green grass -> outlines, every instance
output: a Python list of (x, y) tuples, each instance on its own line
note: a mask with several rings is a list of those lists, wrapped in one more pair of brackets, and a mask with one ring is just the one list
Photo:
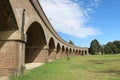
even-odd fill
[(116, 54), (118, 55), (99, 55), (89, 56), (85, 56), (71, 57), (70, 60), (65, 59), (67, 58), (57, 60), (52, 62), (47, 63), (39, 67), (32, 70), (27, 71), (22, 75), (18, 77), (11, 77), (11, 79), (9, 80), (120, 80), (120, 54)]

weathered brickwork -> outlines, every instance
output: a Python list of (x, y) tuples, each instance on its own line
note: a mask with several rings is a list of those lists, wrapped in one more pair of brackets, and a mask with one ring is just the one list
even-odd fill
[(62, 53), (61, 49), (60, 51), (56, 53), (56, 59), (60, 59), (62, 54)]
[(55, 49), (49, 54), (48, 58), (49, 56), (49, 60), (55, 60), (56, 58), (56, 49)]
[(18, 65), (18, 50), (19, 52), (18, 47), (19, 43), (15, 41), (0, 41), (1, 46), (0, 51), (0, 71), (2, 71), (6, 70), (4, 73), (0, 72), (0, 75), (4, 74), (2, 75), (8, 75), (15, 71), (17, 69)]
[(88, 48), (82, 48), (77, 46), (71, 45), (66, 42), (57, 34), (48, 20), (41, 6), (38, 2), (38, 0), (0, 0), (0, 19), (1, 17), (0, 24), (0, 76), (2, 76), (7, 75), (5, 76), (13, 75), (18, 76), (24, 72), (26, 62), (27, 63), (42, 63), (50, 61), (48, 60), (53, 60), (61, 58), (66, 57), (77, 55), (88, 55)]
[(39, 47), (35, 48), (34, 49), (32, 48), (33, 49), (29, 48), (30, 49), (27, 48), (29, 50), (26, 50), (26, 56), (25, 54), (26, 58), (26, 63), (33, 63), (31, 62), (36, 63), (42, 63), (47, 62), (48, 50), (49, 49), (42, 49), (41, 51)]

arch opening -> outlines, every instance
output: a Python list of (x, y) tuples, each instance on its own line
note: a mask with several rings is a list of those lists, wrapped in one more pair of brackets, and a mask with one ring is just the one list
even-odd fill
[(68, 53), (68, 47), (66, 47), (66, 53)]
[(87, 55), (87, 50), (85, 50), (85, 55)]
[(49, 54), (47, 55), (50, 55), (53, 51), (55, 48), (55, 43), (53, 39), (54, 38), (50, 38), (49, 43)]
[(58, 42), (57, 47), (57, 54), (60, 50), (60, 44)]
[(72, 53), (72, 49), (70, 48), (69, 50), (69, 54), (71, 54)]
[(73, 49), (73, 53), (75, 56), (75, 49)]
[(76, 55), (78, 55), (78, 50), (76, 50)]
[(59, 43), (57, 43), (57, 47), (56, 54), (56, 59), (59, 59), (61, 56), (61, 48)]
[(63, 45), (62, 47), (62, 52), (64, 52), (65, 51), (65, 47)]
[(33, 22), (35, 23), (32, 23), (26, 33), (27, 35), (27, 40), (25, 52), (25, 63), (28, 63), (37, 62), (37, 58), (39, 58), (36, 56), (40, 55), (41, 50), (43, 49), (46, 44), (46, 41), (44, 32), (41, 26), (38, 22)]
[(79, 55), (81, 55), (81, 50), (79, 50)]
[(84, 55), (84, 50), (82, 50), (82, 55)]

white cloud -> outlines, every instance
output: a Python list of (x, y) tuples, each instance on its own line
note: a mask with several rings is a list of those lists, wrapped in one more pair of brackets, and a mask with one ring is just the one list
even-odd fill
[(88, 18), (90, 17), (89, 14), (91, 11), (88, 10), (92, 10), (91, 7), (93, 7), (95, 4), (95, 7), (97, 7), (99, 0), (94, 0), (94, 2), (93, 3), (89, 3), (91, 4), (86, 8), (88, 9), (84, 9), (80, 6), (82, 6), (82, 2), (78, 4), (77, 2), (78, 0), (73, 1), (71, 0), (39, 0), (40, 4), (42, 5), (43, 9), (45, 12), (48, 18), (52, 25), (58, 33), (59, 32), (63, 33), (79, 38), (83, 38), (94, 35), (100, 34), (100, 31), (92, 27), (87, 26), (84, 24), (88, 22)]

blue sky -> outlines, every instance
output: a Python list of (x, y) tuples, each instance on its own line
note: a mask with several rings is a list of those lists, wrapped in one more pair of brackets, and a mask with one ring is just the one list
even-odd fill
[(75, 45), (83, 47), (88, 47), (90, 46), (90, 42), (94, 39), (97, 39), (100, 43), (101, 44), (105, 44), (108, 42), (116, 40), (120, 40), (119, 34), (120, 26), (120, 0), (39, 0), (39, 1), (42, 6), (44, 11), (53, 27), (62, 38), (67, 41), (71, 40), (73, 41)]

